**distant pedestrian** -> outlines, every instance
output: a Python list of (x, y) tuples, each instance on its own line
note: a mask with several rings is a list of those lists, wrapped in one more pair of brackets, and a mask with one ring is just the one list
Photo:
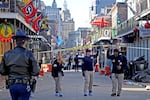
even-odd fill
[[(122, 88), (124, 77), (124, 71), (126, 67), (127, 69), (127, 60), (125, 56), (121, 55), (119, 55), (119, 50), (118, 49), (114, 49), (114, 54), (112, 55), (109, 54), (109, 50), (110, 51), (108, 48), (107, 54), (107, 58), (111, 60), (112, 62), (112, 70), (111, 74), (112, 84), (112, 92), (111, 96), (117, 96), (115, 95), (120, 96)], [(118, 90), (117, 88), (118, 85)]]
[(78, 55), (76, 55), (74, 59), (75, 64), (74, 68), (76, 73), (78, 71), (79, 63)]
[(68, 71), (69, 70), (71, 69), (72, 57), (73, 56), (69, 56), (67, 67)]
[(60, 52), (59, 52), (56, 57), (56, 60), (53, 62), (52, 67), (52, 75), (55, 81), (55, 95), (58, 96), (62, 97), (63, 96), (62, 89), (62, 82), (64, 75), (64, 73), (62, 69), (64, 68), (64, 64), (65, 64), (62, 58), (62, 56)]
[(89, 96), (87, 95), (92, 96), (93, 94), (92, 87), (93, 83), (93, 79), (94, 73), (93, 74), (94, 70), (93, 72), (94, 68), (93, 63), (93, 58), (91, 54), (91, 50), (90, 49), (86, 49), (86, 55), (83, 59), (83, 61), (82, 70), (85, 81), (84, 86), (84, 96)]

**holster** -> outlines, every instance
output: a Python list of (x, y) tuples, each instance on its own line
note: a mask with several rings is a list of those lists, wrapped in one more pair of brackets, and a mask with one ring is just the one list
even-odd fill
[(30, 83), (31, 91), (34, 92), (36, 87), (36, 83), (37, 83), (36, 79), (30, 79)]

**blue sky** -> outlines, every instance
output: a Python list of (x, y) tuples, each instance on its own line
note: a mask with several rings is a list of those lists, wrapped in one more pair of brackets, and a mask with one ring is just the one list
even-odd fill
[[(68, 9), (69, 9), (71, 13), (71, 17), (74, 19), (75, 23), (75, 29), (77, 29), (79, 27), (90, 27), (89, 16), (89, 9), (92, 3), (92, 0), (66, 0), (68, 5)], [(56, 0), (57, 6), (61, 8), (63, 7), (63, 4), (64, 0)], [(53, 1), (54, 0), (43, 0), (48, 7), (48, 5), (51, 6)], [(125, 1), (123, 0), (116, 0), (119, 1)]]

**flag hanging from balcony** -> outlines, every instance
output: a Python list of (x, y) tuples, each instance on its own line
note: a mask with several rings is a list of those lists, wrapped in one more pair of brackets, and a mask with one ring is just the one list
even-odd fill
[(35, 16), (35, 15), (37, 12), (38, 8), (35, 8), (32, 1), (30, 2), (23, 7), (21, 9), (24, 14), (25, 17), (27, 22), (28, 22), (28, 20), (34, 16)]
[(41, 24), (40, 26), (41, 22), (40, 24), (42, 16), (40, 15), (34, 19), (33, 22), (32, 28), (36, 31), (39, 31), (41, 26)]
[(44, 16), (41, 20), (41, 30), (47, 30), (47, 32), (49, 28), (48, 25), (48, 20), (47, 16)]
[(26, 23), (30, 23), (32, 20), (32, 19), (26, 16), (25, 15), (25, 19)]
[(24, 2), (26, 4), (30, 2), (32, 0), (22, 0), (22, 2)]
[(62, 43), (63, 45), (63, 41), (61, 37), (59, 36), (57, 36), (57, 44), (59, 47)]

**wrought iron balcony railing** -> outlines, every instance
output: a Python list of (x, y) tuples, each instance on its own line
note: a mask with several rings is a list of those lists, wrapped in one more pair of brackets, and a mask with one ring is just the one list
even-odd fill
[(139, 21), (136, 21), (134, 17), (130, 18), (130, 19), (125, 21), (118, 26), (117, 30), (118, 32), (117, 31), (118, 34), (116, 35), (120, 35), (123, 34), (132, 30), (137, 26), (139, 26)]
[[(15, 13), (19, 13), (19, 16), (20, 14), (23, 18), (24, 16), (21, 10), (22, 5), (23, 7), (23, 2), (19, 0), (9, 0), (9, 6), (7, 7), (0, 7), (0, 12), (3, 13), (3, 12), (8, 13), (6, 12), (10, 13), (8, 12)], [(2, 6), (2, 5), (1, 4), (1, 6)]]

